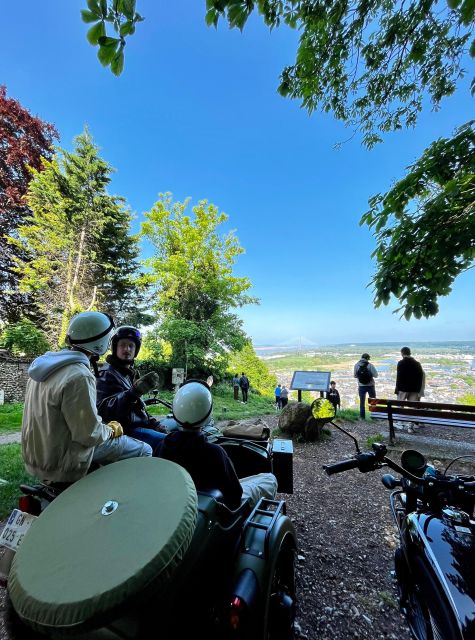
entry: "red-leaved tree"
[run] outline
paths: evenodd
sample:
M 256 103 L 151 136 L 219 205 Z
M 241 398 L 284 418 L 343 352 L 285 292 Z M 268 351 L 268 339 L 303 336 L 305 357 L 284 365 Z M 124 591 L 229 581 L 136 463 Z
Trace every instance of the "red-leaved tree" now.
M 28 166 L 41 170 L 41 157 L 51 158 L 53 140 L 60 138 L 54 126 L 33 115 L 15 99 L 6 97 L 6 86 L 0 86 L 0 292 L 0 320 L 17 321 L 21 315 L 31 313 L 27 296 L 18 291 L 18 276 L 13 269 L 14 265 L 13 259 L 20 250 L 7 242 L 6 236 L 16 237 L 18 226 L 23 223 L 29 211 L 24 198 L 31 178 Z

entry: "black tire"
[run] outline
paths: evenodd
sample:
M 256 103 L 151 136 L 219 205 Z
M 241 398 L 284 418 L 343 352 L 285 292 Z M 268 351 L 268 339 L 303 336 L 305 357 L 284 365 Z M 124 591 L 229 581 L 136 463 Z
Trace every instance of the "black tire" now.
M 417 583 L 407 585 L 406 616 L 412 636 L 416 640 L 461 640 L 453 613 L 445 597 L 441 592 L 442 588 L 432 572 L 420 558 L 415 558 L 412 569 L 413 575 L 417 577 Z
M 296 602 L 295 575 L 295 556 L 296 552 L 293 539 L 288 535 L 282 542 L 274 569 L 269 581 L 266 604 L 266 612 L 264 618 L 264 631 L 263 636 L 264 640 L 294 640 L 294 629 Z

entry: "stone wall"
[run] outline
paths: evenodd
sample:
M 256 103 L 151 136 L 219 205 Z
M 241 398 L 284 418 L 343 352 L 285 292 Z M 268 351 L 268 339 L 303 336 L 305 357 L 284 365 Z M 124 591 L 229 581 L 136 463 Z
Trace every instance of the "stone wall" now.
M 0 390 L 4 390 L 4 402 L 23 402 L 25 394 L 27 380 L 28 378 L 27 371 L 31 361 L 30 359 L 18 358 L 14 357 L 7 353 L 2 351 L 0 354 Z

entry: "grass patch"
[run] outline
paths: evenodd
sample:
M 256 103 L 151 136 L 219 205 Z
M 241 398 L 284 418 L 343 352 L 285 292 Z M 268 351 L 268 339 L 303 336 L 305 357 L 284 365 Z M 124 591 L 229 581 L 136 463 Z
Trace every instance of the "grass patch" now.
M 19 486 L 21 483 L 38 482 L 26 473 L 21 454 L 21 444 L 7 444 L 0 447 L 0 460 L 1 478 L 2 482 L 0 485 L 0 520 L 3 520 L 17 505 L 18 497 L 20 494 Z
M 367 438 L 367 444 L 368 448 L 371 448 L 373 443 L 377 443 L 385 441 L 384 440 L 384 436 L 380 433 L 374 435 Z
M 352 409 L 348 408 L 337 412 L 336 418 L 351 422 L 353 422 L 358 421 L 359 417 L 359 410 L 357 409 Z
M 474 377 L 470 375 L 466 376 L 463 376 L 462 379 L 464 382 L 470 386 L 474 387 L 475 385 L 475 377 Z
M 0 434 L 3 434 L 20 431 L 21 430 L 21 426 L 23 410 L 23 403 L 8 403 L 0 406 Z
M 250 392 L 248 398 L 248 403 L 244 404 L 239 400 L 234 400 L 233 391 L 230 387 L 224 387 L 224 385 L 219 385 L 218 394 L 213 393 L 213 416 L 216 421 L 243 419 L 264 415 L 275 414 L 274 398 L 267 397 Z M 155 405 L 148 408 L 149 413 L 153 415 L 165 415 L 171 411 L 162 405 Z M 159 397 L 167 401 L 172 402 L 174 394 L 168 391 L 164 391 L 159 393 Z

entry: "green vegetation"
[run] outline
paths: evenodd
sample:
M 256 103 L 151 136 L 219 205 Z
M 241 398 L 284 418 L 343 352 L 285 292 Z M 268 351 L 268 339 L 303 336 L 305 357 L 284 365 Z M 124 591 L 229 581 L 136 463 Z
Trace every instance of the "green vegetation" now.
M 336 418 L 339 419 L 346 421 L 354 422 L 359 420 L 359 411 L 360 410 L 347 408 L 337 412 Z
M 465 383 L 471 386 L 475 386 L 475 377 L 470 375 L 466 376 L 463 376 L 462 379 Z
M 366 442 L 367 442 L 368 449 L 369 448 L 371 448 L 373 443 L 382 442 L 383 442 L 384 438 L 383 438 L 382 434 L 378 433 L 376 434 L 368 437 Z
M 316 355 L 300 355 L 290 354 L 277 358 L 266 359 L 265 362 L 271 372 L 275 372 L 282 370 L 315 370 L 327 366 L 338 364 L 354 364 L 354 360 L 346 356 L 314 354 Z
M 249 379 L 252 389 L 263 395 L 274 398 L 274 390 L 277 384 L 277 379 L 275 375 L 269 371 L 267 364 L 257 356 L 251 342 L 247 342 L 241 350 L 234 352 L 230 354 L 227 372 L 230 377 L 237 372 L 239 377 L 243 371 Z
M 2 482 L 0 485 L 0 520 L 4 519 L 17 505 L 17 501 L 19 494 L 19 484 L 34 481 L 35 483 L 35 479 L 28 475 L 25 471 L 21 455 L 21 445 L 17 444 L 7 444 L 0 447 L 0 458 L 1 478 Z
M 197 377 L 204 372 L 225 373 L 229 352 L 241 350 L 247 340 L 242 328 L 242 320 L 232 311 L 247 304 L 256 303 L 257 299 L 245 293 L 252 287 L 249 278 L 233 275 L 235 261 L 244 251 L 234 233 L 221 234 L 220 229 L 229 217 L 205 199 L 192 207 L 191 214 L 187 212 L 189 200 L 174 203 L 170 193 L 162 194 L 150 211 L 144 214 L 146 219 L 141 226 L 141 236 L 150 242 L 154 249 L 153 255 L 144 262 L 148 270 L 142 282 L 151 288 L 154 303 L 153 307 L 160 316 L 159 336 L 171 345 L 170 367 L 187 367 L 189 376 Z
M 0 336 L 0 344 L 17 356 L 22 355 L 29 357 L 37 356 L 50 349 L 50 345 L 44 332 L 36 327 L 32 321 L 27 319 L 23 319 L 15 323 L 7 324 Z
M 19 431 L 21 427 L 23 408 L 23 403 L 8 403 L 0 406 L 0 435 Z
M 473 394 L 466 394 L 458 398 L 457 403 L 465 405 L 475 405 L 475 395 Z
M 41 170 L 32 169 L 33 178 L 28 187 L 27 202 L 31 213 L 8 240 L 19 249 L 19 255 L 15 257 L 16 271 L 20 276 L 19 291 L 28 294 L 37 311 L 40 325 L 46 331 L 50 344 L 61 344 L 70 319 L 75 313 L 97 307 L 114 314 L 120 323 L 129 318 L 129 312 L 135 316 L 140 297 L 134 272 L 138 269 L 137 257 L 139 252 L 137 237 L 129 235 L 132 214 L 124 207 L 124 199 L 107 194 L 113 168 L 99 156 L 99 150 L 87 130 L 76 138 L 74 152 L 60 150 L 51 161 L 43 159 Z

